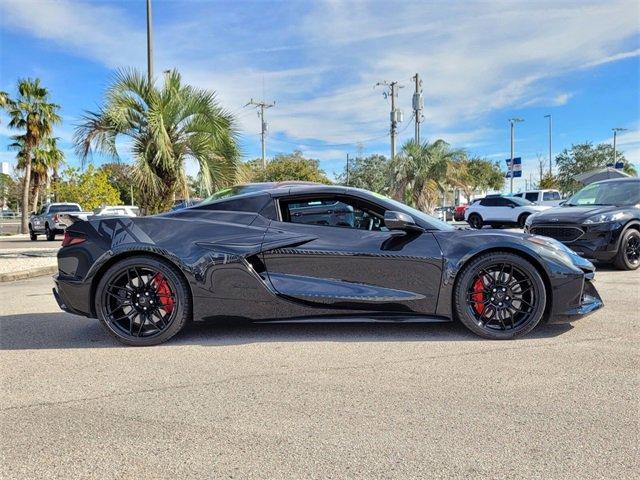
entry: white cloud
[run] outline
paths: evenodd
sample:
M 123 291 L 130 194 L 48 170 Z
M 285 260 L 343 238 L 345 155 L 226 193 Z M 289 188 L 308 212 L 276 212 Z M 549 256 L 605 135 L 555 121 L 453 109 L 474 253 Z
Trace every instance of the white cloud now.
M 532 106 L 560 106 L 570 101 L 573 93 L 555 88 L 553 79 L 573 71 L 638 56 L 640 51 L 628 47 L 637 38 L 639 7 L 635 0 L 554 2 L 398 2 L 334 0 L 309 4 L 311 10 L 286 23 L 285 32 L 274 28 L 254 29 L 242 26 L 233 31 L 237 44 L 224 43 L 227 32 L 212 30 L 213 19 L 201 10 L 209 8 L 213 16 L 232 15 L 211 4 L 198 4 L 190 18 L 189 12 L 155 30 L 157 45 L 156 70 L 176 65 L 190 83 L 216 90 L 223 105 L 239 114 L 240 127 L 252 135 L 260 126 L 255 114 L 241 107 L 250 99 L 264 96 L 278 104 L 267 113 L 272 136 L 284 134 L 290 140 L 303 144 L 318 140 L 326 157 L 343 151 L 335 145 L 366 140 L 365 146 L 385 141 L 388 128 L 389 105 L 372 85 L 381 80 L 398 80 L 407 87 L 400 91 L 399 105 L 405 112 L 405 122 L 410 121 L 411 77 L 417 70 L 424 80 L 426 122 L 423 128 L 426 138 L 442 137 L 454 144 L 474 145 L 490 133 L 483 124 L 487 115 L 502 109 Z M 124 65 L 145 66 L 145 45 L 144 24 L 132 22 L 131 3 L 111 5 L 90 2 L 17 0 L 3 0 L 3 25 L 23 30 L 74 53 L 85 56 L 112 68 Z M 234 18 L 230 25 L 242 25 L 242 19 Z M 134 18 L 144 18 L 143 6 Z M 286 61 L 277 56 L 285 53 Z

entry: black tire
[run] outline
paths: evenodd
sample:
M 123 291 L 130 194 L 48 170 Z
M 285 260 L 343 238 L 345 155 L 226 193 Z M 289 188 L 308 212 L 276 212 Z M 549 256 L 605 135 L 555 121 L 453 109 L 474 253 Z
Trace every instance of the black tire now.
M 48 224 L 46 224 L 45 227 L 45 234 L 46 238 L 48 241 L 52 241 L 55 240 L 55 230 L 52 230 L 50 229 Z
M 476 213 L 472 213 L 468 218 L 468 223 L 471 228 L 478 229 L 482 229 L 483 225 L 483 221 L 482 217 L 478 214 Z
M 151 346 L 165 342 L 181 331 L 192 315 L 192 301 L 189 287 L 183 276 L 173 265 L 153 257 L 143 255 L 127 258 L 113 265 L 104 273 L 97 286 L 95 296 L 96 313 L 106 331 L 121 343 L 132 346 Z M 141 307 L 143 297 L 141 293 L 146 290 L 155 290 L 151 298 L 157 298 L 153 307 L 153 300 L 146 300 L 150 312 L 142 312 Z M 158 293 L 158 286 L 153 283 L 158 276 L 168 289 L 169 294 Z M 167 297 L 171 294 L 171 311 L 167 313 L 168 307 L 158 305 L 162 302 L 161 297 Z M 130 273 L 133 269 L 139 277 L 131 277 Z
M 480 256 L 470 261 L 457 276 L 453 299 L 455 315 L 464 325 L 479 336 L 490 339 L 512 339 L 526 334 L 539 324 L 544 314 L 547 299 L 545 287 L 542 277 L 535 267 L 525 259 L 515 254 L 491 252 Z
M 622 235 L 619 248 L 613 263 L 616 268 L 623 270 L 637 270 L 640 266 L 640 233 L 637 229 L 629 228 Z
M 29 227 L 29 232 L 30 240 L 33 241 L 37 241 L 37 234 L 34 233 L 32 228 L 30 224 Z
M 518 226 L 519 228 L 523 228 L 525 227 L 525 223 L 527 219 L 531 214 L 529 213 L 522 213 L 518 218 Z

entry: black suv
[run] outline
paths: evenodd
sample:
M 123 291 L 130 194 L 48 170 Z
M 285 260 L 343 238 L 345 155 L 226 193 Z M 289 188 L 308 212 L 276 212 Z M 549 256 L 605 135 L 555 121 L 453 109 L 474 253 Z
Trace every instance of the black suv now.
M 601 181 L 587 185 L 560 206 L 528 217 L 525 226 L 525 232 L 550 237 L 562 242 L 582 256 L 594 260 L 613 263 L 618 269 L 635 270 L 640 266 L 640 178 L 626 178 Z

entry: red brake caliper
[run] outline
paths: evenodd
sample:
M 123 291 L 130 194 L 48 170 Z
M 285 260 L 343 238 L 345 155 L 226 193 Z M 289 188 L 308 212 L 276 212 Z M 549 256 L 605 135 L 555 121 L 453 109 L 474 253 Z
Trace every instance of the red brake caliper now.
M 482 315 L 484 311 L 484 283 L 482 277 L 478 277 L 475 281 L 473 285 L 473 293 L 471 297 L 474 303 L 473 307 L 478 314 Z
M 169 314 L 171 313 L 174 307 L 174 301 L 171 290 L 167 281 L 159 272 L 152 278 L 152 283 L 156 291 L 156 293 L 159 299 L 159 302 L 163 309 Z

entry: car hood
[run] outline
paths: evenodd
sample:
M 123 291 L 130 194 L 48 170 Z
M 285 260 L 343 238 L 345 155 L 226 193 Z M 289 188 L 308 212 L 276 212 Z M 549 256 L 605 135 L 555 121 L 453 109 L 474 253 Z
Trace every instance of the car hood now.
M 548 223 L 576 223 L 581 224 L 588 218 L 592 216 L 616 211 L 621 208 L 617 206 L 565 206 L 555 207 L 545 211 L 537 213 L 531 219 L 531 224 Z

